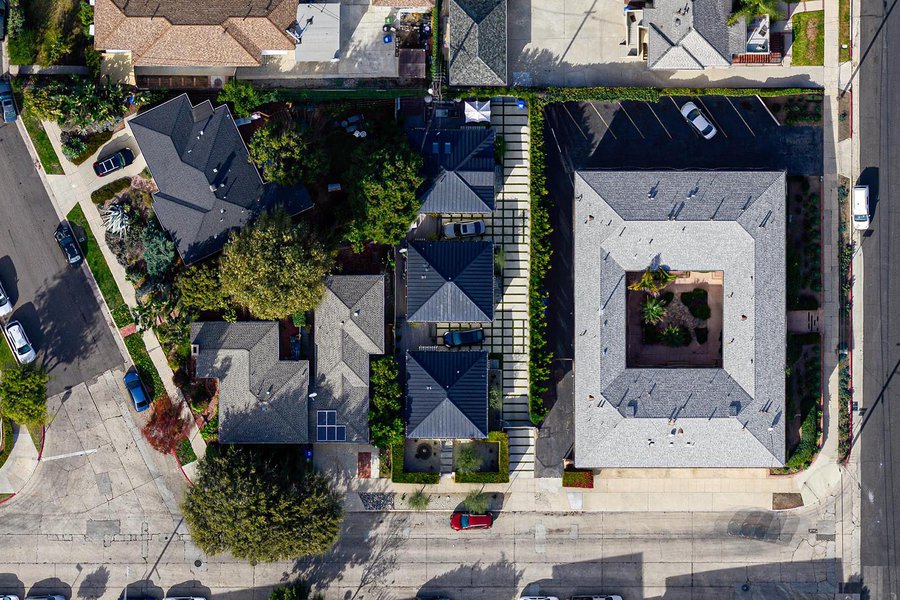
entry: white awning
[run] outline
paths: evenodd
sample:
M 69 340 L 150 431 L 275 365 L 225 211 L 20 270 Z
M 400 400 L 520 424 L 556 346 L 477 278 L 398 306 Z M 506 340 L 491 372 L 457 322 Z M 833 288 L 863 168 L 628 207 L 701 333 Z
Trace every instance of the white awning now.
M 491 108 L 490 101 L 466 101 L 464 108 L 466 123 L 490 122 L 491 118 Z

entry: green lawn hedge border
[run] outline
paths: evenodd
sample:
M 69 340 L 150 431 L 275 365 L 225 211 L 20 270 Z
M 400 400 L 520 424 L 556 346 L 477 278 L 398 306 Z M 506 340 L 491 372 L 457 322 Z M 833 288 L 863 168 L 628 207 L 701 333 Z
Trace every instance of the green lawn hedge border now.
M 123 177 L 113 181 L 92 192 L 91 197 L 92 202 L 97 205 L 101 205 L 111 199 L 131 186 L 131 177 Z
M 498 472 L 455 473 L 454 478 L 457 483 L 509 483 L 509 448 L 508 435 L 503 432 L 495 431 L 489 433 L 486 442 L 495 442 L 499 444 L 498 464 Z
M 153 399 L 166 394 L 166 390 L 162 380 L 147 350 L 142 337 L 141 333 L 134 333 L 124 338 L 124 343 L 134 363 L 138 373 L 150 393 L 150 397 Z
M 391 446 L 392 469 L 391 479 L 393 483 L 432 484 L 437 484 L 440 480 L 440 473 L 428 473 L 422 472 L 410 473 L 404 471 L 404 444 L 395 444 Z
M 177 460 L 182 467 L 196 461 L 197 457 L 188 438 L 183 438 L 179 442 L 175 452 Z

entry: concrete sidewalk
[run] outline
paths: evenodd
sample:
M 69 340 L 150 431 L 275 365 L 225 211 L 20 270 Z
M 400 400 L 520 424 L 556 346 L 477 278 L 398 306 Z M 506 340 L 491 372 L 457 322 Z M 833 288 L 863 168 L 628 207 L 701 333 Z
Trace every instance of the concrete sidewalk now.
M 14 425 L 14 446 L 4 465 L 0 470 L 0 494 L 15 494 L 23 488 L 37 467 L 39 454 L 26 427 Z

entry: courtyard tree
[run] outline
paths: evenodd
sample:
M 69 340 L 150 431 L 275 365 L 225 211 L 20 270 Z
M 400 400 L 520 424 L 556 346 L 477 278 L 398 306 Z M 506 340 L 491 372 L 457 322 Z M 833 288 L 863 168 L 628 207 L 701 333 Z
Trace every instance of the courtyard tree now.
M 48 377 L 44 370 L 32 367 L 12 367 L 4 368 L 0 380 L 0 414 L 13 421 L 25 425 L 39 427 L 47 423 L 47 413 L 46 406 Z
M 403 444 L 405 435 L 404 416 L 402 410 L 402 389 L 399 378 L 399 367 L 396 359 L 392 356 L 386 356 L 371 360 L 370 377 L 372 396 L 370 404 L 369 420 L 370 436 L 372 445 L 385 450 L 396 444 Z
M 783 14 L 778 8 L 778 4 L 777 0 L 740 0 L 738 8 L 728 17 L 727 24 L 730 26 L 736 24 L 741 17 L 752 19 L 759 16 L 768 15 L 772 22 L 783 19 Z
M 641 309 L 643 322 L 652 325 L 657 325 L 665 318 L 667 311 L 666 306 L 660 298 L 651 296 L 645 299 Z
M 673 281 L 677 278 L 664 267 L 659 266 L 655 268 L 648 268 L 641 274 L 641 278 L 628 285 L 628 289 L 635 291 L 644 291 L 654 297 L 659 296 L 660 292 Z
M 312 183 L 324 172 L 326 164 L 326 155 L 321 148 L 310 143 L 308 131 L 293 123 L 273 120 L 257 131 L 251 139 L 249 149 L 252 160 L 262 171 L 266 180 L 284 186 L 292 186 L 302 183 Z
M 336 542 L 343 518 L 342 500 L 324 476 L 308 470 L 299 454 L 261 447 L 230 445 L 208 453 L 199 465 L 199 472 L 192 487 L 188 488 L 182 508 L 194 542 L 205 553 L 212 555 L 228 552 L 237 559 L 256 563 L 300 559 L 323 554 Z
M 258 319 L 278 319 L 292 314 L 305 312 L 316 308 L 324 293 L 324 276 L 330 271 L 333 264 L 333 255 L 305 223 L 292 224 L 291 217 L 282 210 L 263 214 L 256 222 L 234 235 L 224 248 L 220 271 L 222 290 L 237 304 L 246 308 Z
M 359 146 L 351 162 L 353 166 L 348 172 L 353 174 L 348 189 L 352 215 L 345 238 L 359 251 L 365 243 L 393 244 L 401 240 L 416 217 L 420 203 L 415 193 L 424 180 L 419 174 L 423 164 L 421 156 L 412 150 L 398 134 L 388 138 L 375 148 L 364 145 Z
M 179 273 L 175 281 L 175 287 L 178 293 L 180 304 L 187 312 L 196 313 L 203 311 L 211 311 L 224 310 L 228 305 L 228 301 L 222 290 L 218 264 L 206 263 L 199 265 L 195 265 Z
M 468 474 L 478 471 L 481 467 L 483 463 L 483 459 L 479 454 L 475 444 L 470 442 L 462 444 L 459 449 L 455 461 L 455 471 L 461 474 Z
M 233 109 L 234 115 L 238 117 L 249 117 L 253 111 L 261 105 L 272 101 L 276 98 L 272 91 L 263 91 L 257 88 L 251 83 L 247 81 L 232 78 L 224 84 L 219 94 L 217 99 L 219 103 L 230 103 Z
M 149 278 L 154 281 L 159 281 L 165 278 L 175 260 L 176 254 L 175 244 L 161 228 L 153 220 L 143 231 L 142 240 L 144 251 L 144 258 Z

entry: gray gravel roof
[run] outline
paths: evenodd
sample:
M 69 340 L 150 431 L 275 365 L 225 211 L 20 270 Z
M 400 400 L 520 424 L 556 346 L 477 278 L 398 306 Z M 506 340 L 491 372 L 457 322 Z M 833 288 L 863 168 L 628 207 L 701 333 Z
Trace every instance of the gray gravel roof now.
M 505 86 L 507 79 L 507 0 L 451 0 L 449 11 L 449 80 L 450 86 Z
M 438 242 L 414 241 L 409 244 L 407 260 L 407 317 L 410 322 L 436 322 L 487 323 L 493 321 L 494 307 L 494 278 L 493 243 L 486 241 L 442 241 Z
M 484 351 L 463 351 L 457 352 L 435 351 L 408 351 L 406 355 L 406 381 L 407 437 L 441 439 L 484 439 L 487 435 L 488 424 L 487 405 L 487 389 L 488 353 Z
M 368 417 L 369 403 L 369 381 L 370 355 L 385 353 L 385 300 L 383 275 L 330 275 L 325 280 L 325 294 L 315 313 L 314 333 L 315 347 L 315 390 L 318 395 L 310 400 L 310 416 L 317 410 L 337 410 L 337 423 L 347 426 L 346 442 L 365 443 L 369 441 Z M 315 439 L 314 422 L 310 430 L 310 439 Z
M 575 463 L 581 467 L 781 467 L 785 458 L 784 379 L 785 353 L 785 177 L 783 172 L 652 172 L 581 171 L 575 174 L 574 230 L 575 244 Z M 634 369 L 626 368 L 625 272 L 640 272 L 655 262 L 673 270 L 724 271 L 723 369 L 684 368 Z
M 153 209 L 161 224 L 171 235 L 184 262 L 190 264 L 221 250 L 231 230 L 241 228 L 260 212 L 277 205 L 294 214 L 312 207 L 307 191 L 301 186 L 285 189 L 263 184 L 258 171 L 250 161 L 248 151 L 226 105 L 213 108 L 209 100 L 193 107 L 187 95 L 183 94 L 133 118 L 128 122 L 159 189 L 154 195 Z
M 726 67 L 730 65 L 734 54 L 743 53 L 746 49 L 746 23 L 742 17 L 730 28 L 726 23 L 731 11 L 732 0 L 655 0 L 653 7 L 645 9 L 644 17 L 648 25 L 648 66 L 652 69 L 678 70 L 699 69 L 710 67 Z
M 283 444 L 296 444 L 309 442 L 307 396 L 309 377 L 309 363 L 305 361 L 279 361 L 279 335 L 277 322 L 195 322 L 190 325 L 190 342 L 198 348 L 195 358 L 197 378 L 216 378 L 219 382 L 219 438 L 222 443 Z

